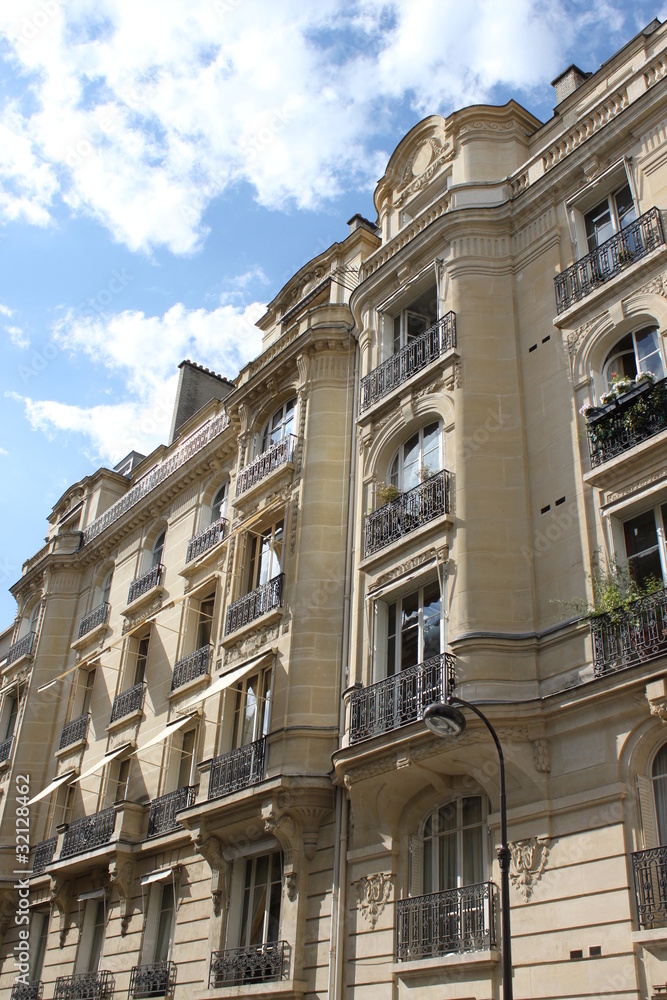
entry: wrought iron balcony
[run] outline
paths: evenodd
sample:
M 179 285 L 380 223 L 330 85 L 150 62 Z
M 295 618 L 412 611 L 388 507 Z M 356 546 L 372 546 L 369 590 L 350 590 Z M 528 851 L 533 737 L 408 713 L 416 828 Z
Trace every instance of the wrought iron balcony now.
M 213 759 L 210 769 L 208 800 L 219 798 L 253 785 L 263 780 L 266 748 L 266 737 L 236 749 L 228 753 Z
M 209 669 L 212 648 L 210 645 L 206 645 L 178 661 L 175 665 L 173 671 L 171 689 L 173 691 L 192 680 L 208 673 Z
M 657 926 L 664 927 L 667 923 L 667 847 L 661 847 L 633 853 L 631 856 L 639 927 L 646 928 Z
M 209 975 L 209 990 L 234 985 L 279 981 L 287 976 L 289 963 L 289 945 L 283 941 L 279 941 L 214 952 L 211 956 Z
M 228 607 L 226 614 L 224 633 L 228 635 L 248 623 L 257 619 L 266 613 L 282 605 L 282 593 L 284 578 L 282 573 L 238 600 Z
M 350 702 L 350 724 L 349 741 L 351 745 L 372 737 L 395 730 L 423 718 L 424 709 L 434 702 L 444 702 L 455 687 L 455 657 L 451 654 L 443 653 L 422 663 L 402 670 L 398 673 L 369 686 L 353 692 Z
M 43 983 L 40 981 L 34 981 L 25 983 L 15 982 L 11 989 L 10 1000 L 42 1000 L 43 994 Z
M 186 564 L 202 555 L 221 541 L 227 528 L 227 522 L 225 518 L 219 518 L 202 531 L 192 537 L 188 544 L 186 556 Z
M 167 996 L 173 993 L 177 976 L 177 967 L 171 960 L 133 967 L 131 971 L 128 997 L 135 999 L 162 996 Z
M 105 602 L 101 604 L 86 615 L 81 619 L 78 631 L 78 638 L 81 638 L 94 629 L 108 621 L 110 610 L 110 604 Z
M 439 516 L 450 511 L 450 473 L 446 470 L 442 470 L 365 517 L 364 522 L 364 555 L 368 556 L 374 553 Z
M 61 976 L 56 979 L 53 1000 L 106 1000 L 114 995 L 115 985 L 114 977 L 109 971 L 87 972 L 66 976 Z
M 110 719 L 110 724 L 142 708 L 145 685 L 144 682 L 140 682 L 129 689 L 122 692 L 115 697 L 112 707 Z
M 7 655 L 7 666 L 24 656 L 33 654 L 36 641 L 37 635 L 34 631 L 29 633 L 10 646 Z
M 64 859 L 80 853 L 86 852 L 109 843 L 114 832 L 116 812 L 115 805 L 90 816 L 84 817 L 71 823 L 65 833 L 59 858 Z
M 657 208 L 652 208 L 554 278 L 557 309 L 558 315 L 606 282 L 665 242 L 660 214 Z
M 277 468 L 286 463 L 292 461 L 297 440 L 296 436 L 290 434 L 285 437 L 261 454 L 250 464 L 240 471 L 237 478 L 235 496 L 239 497 L 257 483 L 263 479 Z
M 621 609 L 591 618 L 590 623 L 593 651 L 594 676 L 599 677 L 627 667 L 637 666 L 663 656 L 667 655 L 667 590 L 663 588 L 634 602 L 626 609 Z
M 74 719 L 64 726 L 62 730 L 59 745 L 59 749 L 63 749 L 86 738 L 89 721 L 89 714 L 87 713 Z
M 129 604 L 155 587 L 161 584 L 164 574 L 165 566 L 159 563 L 141 576 L 134 580 L 129 589 L 127 603 Z
M 14 737 L 13 735 L 0 743 L 0 763 L 1 763 L 9 759 L 12 749 Z
M 412 961 L 429 957 L 472 952 L 494 948 L 496 944 L 497 889 L 494 883 L 488 882 L 400 900 L 396 901 L 396 961 Z
M 193 805 L 196 797 L 196 786 L 183 786 L 183 787 L 152 800 L 150 804 L 147 839 L 181 828 L 181 824 L 177 821 L 176 816 L 177 811 Z
M 587 428 L 591 466 L 595 468 L 664 430 L 667 426 L 667 378 L 653 384 L 649 382 L 640 383 L 610 403 L 589 411 L 587 415 Z
M 360 381 L 360 414 L 399 385 L 404 383 L 419 371 L 442 354 L 456 346 L 456 318 L 454 312 L 449 312 L 409 344 L 373 370 Z
M 57 837 L 53 837 L 37 844 L 33 860 L 32 871 L 33 875 L 41 874 L 54 858 L 57 845 Z
M 182 441 L 178 447 L 137 481 L 130 490 L 99 517 L 85 528 L 83 536 L 84 546 L 96 537 L 108 526 L 123 516 L 125 512 L 133 507 L 145 496 L 179 469 L 211 441 L 224 431 L 229 424 L 229 417 L 224 412 L 212 418 Z

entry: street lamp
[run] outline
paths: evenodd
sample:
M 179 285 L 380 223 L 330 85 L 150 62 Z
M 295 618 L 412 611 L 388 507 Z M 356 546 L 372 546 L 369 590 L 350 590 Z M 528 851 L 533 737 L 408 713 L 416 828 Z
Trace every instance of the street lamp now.
M 507 828 L 507 816 L 504 757 L 500 742 L 494 728 L 484 714 L 474 705 L 454 696 L 448 696 L 446 703 L 433 703 L 424 710 L 424 720 L 427 727 L 438 736 L 456 738 L 462 734 L 466 726 L 466 718 L 458 706 L 468 708 L 481 719 L 493 738 L 498 753 L 500 781 L 500 801 L 501 843 L 497 850 L 497 854 L 501 877 L 501 919 L 503 1000 L 513 1000 L 509 882 L 510 852 L 508 845 Z

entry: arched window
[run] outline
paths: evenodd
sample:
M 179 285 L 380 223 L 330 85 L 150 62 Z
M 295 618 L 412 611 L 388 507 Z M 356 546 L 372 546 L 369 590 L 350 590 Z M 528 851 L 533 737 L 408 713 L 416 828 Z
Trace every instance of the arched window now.
M 425 478 L 442 469 L 444 465 L 441 444 L 442 435 L 440 422 L 436 421 L 421 428 L 408 439 L 399 449 L 390 465 L 389 474 L 389 481 L 391 485 L 404 492 L 416 486 Z
M 162 563 L 166 533 L 166 529 L 164 529 L 158 536 L 153 546 L 152 555 L 152 567 L 156 567 Z
M 614 378 L 627 377 L 634 379 L 639 373 L 650 372 L 659 380 L 665 377 L 665 367 L 661 339 L 656 326 L 648 326 L 628 334 L 615 344 L 605 360 L 603 371 L 607 386 L 610 387 Z
M 217 491 L 211 505 L 211 525 L 225 516 L 227 503 L 227 483 L 224 483 Z
M 423 825 L 423 871 L 422 890 L 424 894 L 485 882 L 485 806 L 482 796 L 467 796 L 456 798 L 432 811 Z
M 667 744 L 663 744 L 654 758 L 651 775 L 653 788 L 653 796 L 657 826 L 658 840 L 661 845 L 667 844 Z
M 266 451 L 273 446 L 293 433 L 295 409 L 296 409 L 296 397 L 284 403 L 273 415 L 266 425 L 263 432 L 261 450 L 262 453 Z

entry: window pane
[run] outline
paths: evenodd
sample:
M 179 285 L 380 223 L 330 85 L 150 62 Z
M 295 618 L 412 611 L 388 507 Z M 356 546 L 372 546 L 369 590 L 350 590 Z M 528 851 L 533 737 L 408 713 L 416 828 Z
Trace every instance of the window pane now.
M 423 855 L 423 891 L 425 895 L 434 891 L 433 884 L 433 842 L 430 838 L 424 840 Z M 426 827 L 425 829 L 425 838 L 426 836 Z
M 97 902 L 94 919 L 94 927 L 88 963 L 87 972 L 95 972 L 98 970 L 101 958 L 104 940 L 104 906 L 102 902 Z
M 167 883 L 162 888 L 162 900 L 156 942 L 154 962 L 162 962 L 168 959 L 174 909 L 174 893 L 172 884 Z
M 404 597 L 402 604 L 401 635 L 401 669 L 417 664 L 419 660 L 419 591 Z
M 440 875 L 438 889 L 442 890 L 450 888 L 455 888 L 457 885 L 457 869 L 456 846 L 457 837 L 456 833 L 439 836 L 439 859 Z
M 653 509 L 624 523 L 626 552 L 629 557 L 645 551 L 653 546 L 657 545 L 657 535 Z
M 602 243 L 613 235 L 613 226 L 610 208 L 607 199 L 605 201 L 585 215 L 586 230 L 589 252 L 595 249 Z
M 430 474 L 432 474 L 440 469 L 441 465 L 440 458 L 440 425 L 436 422 L 425 427 L 423 431 L 422 466 L 428 468 Z
M 440 584 L 436 583 L 424 588 L 423 633 L 423 661 L 441 653 L 440 639 L 441 617 Z
M 427 330 L 429 324 L 428 318 L 416 313 L 408 312 L 407 317 L 407 343 L 409 343 Z
M 438 811 L 438 833 L 444 833 L 453 831 L 457 828 L 458 814 L 458 800 L 455 800 L 442 807 Z
M 619 223 L 621 229 L 636 219 L 636 213 L 629 185 L 626 184 L 622 189 L 615 194 L 615 200 Z
M 463 831 L 463 884 L 468 885 L 476 884 L 483 881 L 483 858 L 482 829 L 481 825 Z
M 396 668 L 396 645 L 397 639 L 396 630 L 397 624 L 396 603 L 393 603 L 388 606 L 388 625 L 387 648 L 387 676 L 394 675 Z
M 462 808 L 462 818 L 463 826 L 467 826 L 475 824 L 481 824 L 482 820 L 482 799 L 476 796 L 463 799 Z
M 407 441 L 403 447 L 403 480 L 402 487 L 405 492 L 410 489 L 419 484 L 420 452 L 420 447 L 419 434 L 415 434 Z

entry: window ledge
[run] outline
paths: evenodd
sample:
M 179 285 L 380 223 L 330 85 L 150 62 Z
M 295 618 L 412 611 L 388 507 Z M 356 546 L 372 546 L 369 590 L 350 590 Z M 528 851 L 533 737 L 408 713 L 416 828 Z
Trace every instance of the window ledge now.
M 123 716 L 112 722 L 106 727 L 106 732 L 111 734 L 117 732 L 126 726 L 131 726 L 138 723 L 144 716 L 143 708 L 140 708 Z
M 103 639 L 109 629 L 108 622 L 105 621 L 96 626 L 79 638 L 75 639 L 71 644 L 71 648 L 78 651 Z
M 162 598 L 165 592 L 165 588 L 161 583 L 151 588 L 141 595 L 136 598 L 130 603 L 120 612 L 122 616 L 127 617 L 131 616 L 138 609 L 158 598 Z
M 279 997 L 283 1000 L 293 1000 L 304 995 L 307 989 L 307 982 L 298 980 L 279 980 L 281 981 L 259 983 L 248 985 L 240 985 L 221 987 L 193 992 L 193 1000 L 214 1000 L 237 997 L 241 998 L 257 998 L 257 1000 L 269 996 Z
M 434 971 L 453 967 L 472 966 L 476 968 L 492 967 L 500 961 L 501 953 L 496 948 L 470 952 L 450 954 L 412 961 L 396 962 L 391 965 L 392 979 L 407 979 L 413 977 L 428 976 Z
M 187 579 L 195 575 L 201 568 L 213 563 L 222 555 L 222 550 L 226 545 L 229 537 L 225 534 L 219 541 L 204 553 L 192 559 L 179 570 L 179 575 Z
M 457 348 L 451 348 L 441 355 L 379 399 L 357 416 L 357 423 L 362 426 L 370 422 L 373 418 L 377 419 L 378 415 L 386 408 L 391 408 L 404 395 L 409 395 L 417 388 L 431 380 L 438 371 L 453 368 L 460 359 L 461 355 Z
M 601 302 L 607 297 L 618 300 L 625 291 L 626 286 L 634 286 L 642 274 L 653 269 L 655 264 L 667 256 L 667 244 L 662 244 L 635 263 L 631 264 L 613 278 L 599 286 L 553 319 L 553 326 L 558 329 L 572 329 L 583 324 L 589 312 L 594 315 L 601 312 Z
M 87 746 L 87 736 L 86 736 L 62 748 L 58 748 L 55 752 L 55 757 L 60 759 L 61 758 L 69 756 L 71 754 L 77 754 Z
M 436 517 L 412 531 L 391 542 L 371 555 L 365 557 L 358 563 L 358 569 L 372 575 L 380 567 L 384 568 L 384 562 L 394 564 L 399 556 L 407 550 L 418 548 L 433 535 L 452 528 L 454 522 L 452 514 L 446 512 Z M 439 548 L 448 543 L 442 538 L 438 547 Z
M 205 673 L 198 676 L 170 691 L 167 696 L 167 701 L 174 701 L 179 699 L 182 695 L 191 693 L 201 688 L 207 687 L 211 680 L 210 665 L 209 670 Z
M 284 607 L 277 607 L 256 618 L 223 637 L 220 644 L 226 649 L 230 649 L 242 640 L 246 638 L 252 633 L 256 631 L 260 631 L 277 622 L 283 617 Z M 265 641 L 270 642 L 275 637 L 267 636 Z M 260 641 L 260 645 L 264 644 Z
M 631 938 L 633 944 L 639 944 L 650 950 L 652 945 L 659 945 L 662 954 L 664 944 L 667 942 L 667 926 L 636 931 L 632 931 Z
M 287 461 L 277 467 L 268 473 L 240 495 L 232 499 L 231 504 L 236 508 L 241 508 L 255 500 L 264 492 L 273 492 L 279 487 L 291 479 L 295 469 L 295 465 L 293 461 Z
M 602 489 L 613 488 L 629 479 L 630 482 L 642 477 L 644 473 L 655 474 L 655 470 L 667 464 L 667 430 L 663 430 L 583 474 L 583 481 L 587 485 Z

